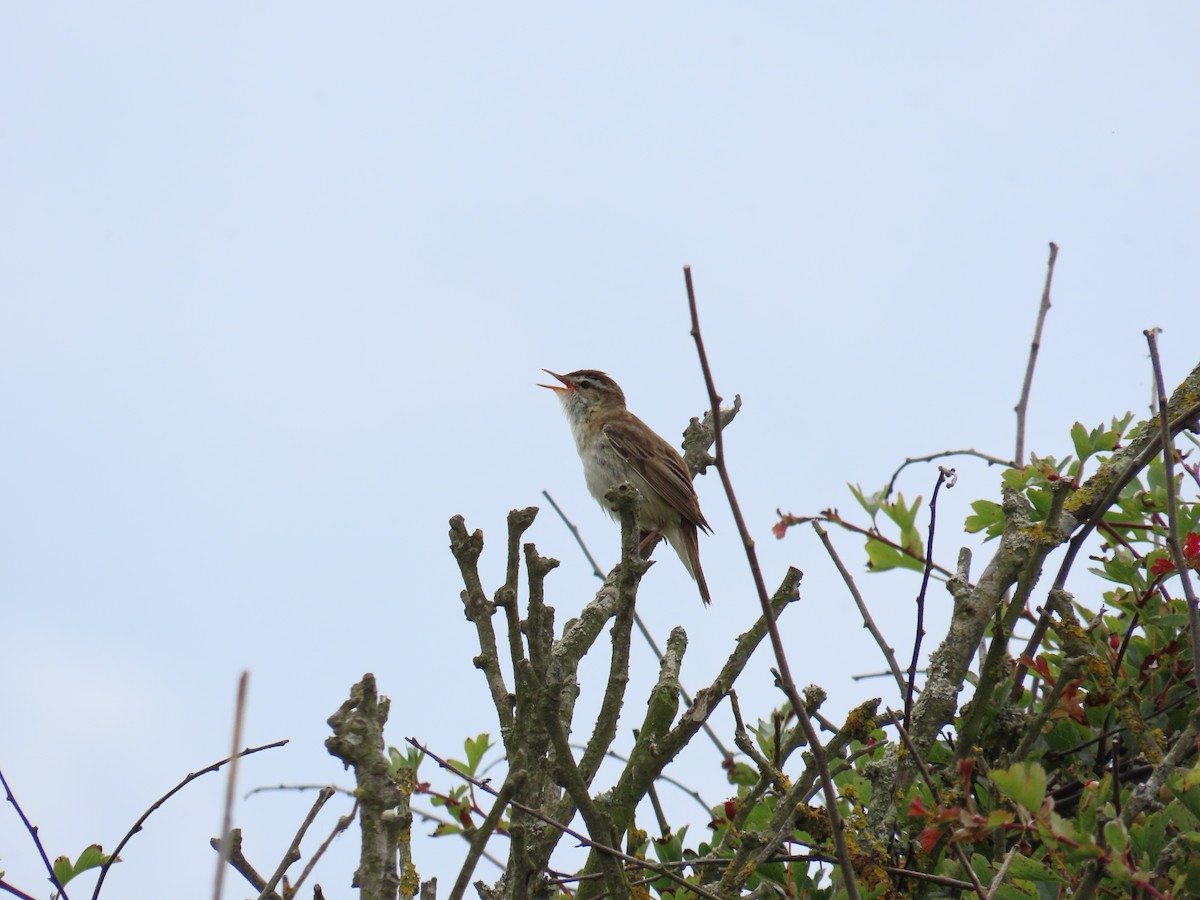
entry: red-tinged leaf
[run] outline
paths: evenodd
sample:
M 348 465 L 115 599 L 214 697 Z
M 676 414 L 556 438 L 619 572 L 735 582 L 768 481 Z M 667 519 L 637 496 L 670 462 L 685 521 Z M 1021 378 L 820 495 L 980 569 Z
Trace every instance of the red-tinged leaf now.
M 968 785 L 972 779 L 975 766 L 975 758 L 968 758 L 959 761 L 959 775 L 964 785 Z
M 1052 684 L 1053 680 L 1051 676 L 1047 659 L 1043 656 L 1039 655 L 1033 663 L 1033 667 L 1040 677 Z
M 909 805 L 909 815 L 913 817 L 926 817 L 930 815 L 930 811 L 925 805 L 922 798 L 918 795 L 913 797 Z
M 1190 560 L 1200 555 L 1200 533 L 1194 532 L 1189 532 L 1185 538 L 1183 548 L 1185 556 Z
M 467 829 L 473 828 L 473 824 L 471 816 L 471 811 L 467 808 L 464 807 L 459 814 L 459 819 L 462 826 Z
M 782 520 L 773 525 L 771 531 L 777 539 L 781 539 L 785 537 L 788 527 L 786 521 Z
M 942 823 L 960 820 L 963 814 L 963 807 L 955 805 L 951 807 L 939 810 L 934 817 L 934 822 Z
M 928 826 L 921 831 L 919 837 L 920 844 L 926 853 L 931 853 L 941 836 L 941 829 L 935 826 Z
M 1169 558 L 1164 556 L 1154 560 L 1151 564 L 1150 569 L 1151 573 L 1157 576 L 1168 574 L 1174 570 L 1174 562 Z

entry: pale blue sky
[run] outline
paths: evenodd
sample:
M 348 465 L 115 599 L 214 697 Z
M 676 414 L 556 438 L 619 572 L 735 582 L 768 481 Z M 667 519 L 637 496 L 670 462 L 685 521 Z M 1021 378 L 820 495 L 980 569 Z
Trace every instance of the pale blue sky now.
M 797 680 L 826 685 L 833 715 L 888 687 L 848 677 L 882 667 L 841 586 L 809 531 L 771 539 L 774 511 L 854 510 L 846 481 L 881 487 L 904 456 L 967 446 L 1006 456 L 1050 239 L 1062 248 L 1030 415 L 1029 449 L 1064 456 L 1070 424 L 1146 408 L 1150 382 L 1142 328 L 1160 325 L 1169 382 L 1195 365 L 1199 129 L 1196 111 L 1200 14 L 1194 4 L 828 4 L 487 5 L 10 3 L 0 17 L 0 338 L 2 617 L 0 764 L 53 854 L 114 843 L 144 808 L 186 773 L 225 755 L 237 673 L 251 671 L 247 744 L 291 737 L 291 746 L 245 764 L 242 785 L 348 780 L 323 749 L 327 717 L 368 669 L 393 701 L 392 742 L 411 734 L 452 755 L 466 735 L 495 728 L 463 618 L 445 521 L 457 512 L 488 535 L 485 577 L 498 584 L 505 513 L 554 492 L 606 565 L 616 558 L 617 532 L 587 494 L 565 423 L 539 369 L 603 368 L 622 382 L 634 410 L 672 440 L 706 403 L 688 327 L 681 266 L 692 263 L 719 390 L 746 403 L 728 438 L 731 469 L 772 585 L 790 563 L 806 570 L 801 600 L 783 621 Z M 639 609 L 659 636 L 682 621 L 691 640 L 684 678 L 693 688 L 707 680 L 756 610 L 735 529 L 714 477 L 698 484 L 715 535 L 701 544 L 715 605 L 706 611 L 671 553 L 646 578 Z M 107 893 L 129 899 L 207 895 L 223 783 L 210 775 L 154 815 L 110 877 Z M 261 794 L 237 807 L 252 858 L 272 869 L 310 798 Z M 563 620 L 595 586 L 567 531 L 547 512 L 528 536 L 564 564 L 548 585 Z M 960 485 L 944 499 L 937 557 L 953 561 L 967 503 L 996 494 L 997 470 L 962 462 Z M 915 577 L 859 579 L 896 646 L 909 648 Z M 0 870 L 35 893 L 43 876 L 10 808 L 0 814 Z M 698 742 L 683 759 L 683 777 L 714 803 L 727 795 L 711 746 Z M 749 716 L 775 705 L 765 652 L 753 660 L 740 695 Z M 420 838 L 417 865 L 449 886 L 462 847 Z M 343 838 L 322 877 L 328 896 L 348 896 L 354 840 Z M 656 664 L 640 646 L 622 728 L 636 721 Z M 927 498 L 936 473 L 917 467 L 899 485 Z M 858 560 L 859 541 L 838 535 L 844 557 Z M 947 599 L 935 591 L 934 632 Z

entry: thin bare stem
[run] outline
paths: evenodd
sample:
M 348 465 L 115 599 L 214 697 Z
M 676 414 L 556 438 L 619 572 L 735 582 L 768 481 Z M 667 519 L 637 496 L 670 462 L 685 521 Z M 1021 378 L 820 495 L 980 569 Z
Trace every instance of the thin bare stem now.
M 1058 250 L 1058 246 L 1051 241 L 1046 277 L 1022 389 L 1019 401 L 1015 408 L 1017 419 L 1016 447 L 1014 457 L 1017 468 L 1024 465 L 1024 449 L 1026 414 L 1037 357 L 1040 347 L 1043 327 L 1046 316 L 1051 306 L 1050 296 L 1051 286 Z
M 813 760 L 819 772 L 836 853 L 849 900 L 859 900 L 860 896 L 852 863 L 845 840 L 844 827 L 837 804 L 837 794 L 820 737 L 809 716 L 806 705 L 795 685 L 755 549 L 755 543 L 748 530 L 729 475 L 721 428 L 715 427 L 716 466 L 740 535 L 768 629 L 778 668 L 780 684 L 791 703 L 798 720 L 808 739 Z M 717 393 L 704 346 L 699 323 L 698 311 L 690 266 L 683 266 L 691 321 L 691 334 L 695 342 L 710 402 L 713 423 L 719 423 L 721 397 Z
M 220 900 L 223 886 L 225 867 L 228 861 L 228 838 L 232 824 L 232 812 L 236 793 L 237 751 L 241 743 L 248 679 L 248 672 L 243 671 L 239 679 L 236 698 L 234 724 L 231 745 L 231 762 L 227 776 L 221 832 L 222 847 L 218 860 L 218 868 L 214 879 L 213 900 Z
M 111 866 L 119 857 L 120 853 L 133 836 L 141 831 L 147 819 L 185 786 L 206 774 L 217 771 L 235 758 L 243 757 L 266 750 L 281 747 L 287 744 L 289 740 L 282 740 L 244 750 L 230 757 L 223 759 L 187 776 L 146 810 L 118 843 L 106 863 L 102 866 L 90 900 L 97 900 L 107 873 Z
M 38 828 L 32 824 L 17 801 L 1 770 L 0 772 L 0 783 L 4 788 L 8 802 L 13 805 L 26 830 L 30 834 L 48 872 L 50 881 L 63 900 L 69 900 L 62 886 L 59 882 L 55 874 L 53 866 L 38 836 Z
M 356 799 L 351 810 L 348 814 L 339 818 L 331 832 L 312 855 L 297 879 L 291 886 L 294 896 L 298 895 L 299 889 L 325 853 L 339 835 L 348 829 L 353 822 L 358 810 L 358 802 Z
M 899 475 L 909 465 L 922 462 L 930 462 L 937 459 L 952 456 L 971 456 L 986 461 L 989 467 L 993 465 L 1000 465 L 1012 468 L 1017 465 L 1014 461 L 1003 459 L 972 449 L 942 451 L 924 456 L 906 458 L 902 464 L 895 470 L 882 495 L 885 500 L 890 496 Z
M 0 879 L 0 889 L 22 900 L 37 900 L 35 898 L 3 880 L 4 879 Z
M 939 466 L 939 476 L 930 500 L 930 523 L 928 532 L 925 563 L 921 587 L 916 599 L 917 609 L 916 631 L 912 657 L 909 668 L 905 698 L 905 728 L 909 725 L 913 702 L 916 675 L 920 652 L 920 647 L 925 633 L 923 624 L 925 600 L 931 570 L 936 521 L 936 513 L 938 493 L 944 483 L 948 489 L 953 487 L 957 479 L 956 470 Z
M 1175 450 L 1168 423 L 1168 402 L 1157 344 L 1158 328 L 1144 330 L 1149 346 L 1158 398 L 1159 417 L 1166 486 L 1169 524 L 1167 540 L 1173 562 L 1180 578 L 1187 601 L 1193 662 L 1193 677 L 1200 687 L 1200 610 L 1179 536 L 1179 521 L 1174 472 Z
M 461 900 L 469 883 L 479 859 L 483 854 L 488 841 L 496 829 L 505 810 L 520 780 L 511 773 L 502 785 L 495 802 L 485 819 L 469 839 L 469 851 L 449 896 L 449 900 Z
M 1006 875 L 1020 848 L 1020 844 L 1016 843 L 1009 851 L 988 887 L 987 900 L 993 900 L 997 895 Z
M 301 858 L 299 847 L 307 831 L 324 805 L 335 792 L 333 788 L 327 787 L 321 789 L 317 798 L 299 828 L 275 872 L 260 892 L 258 900 L 263 900 L 274 891 L 274 889 L 290 866 Z
M 900 668 L 893 649 L 886 641 L 876 624 L 851 574 L 845 567 L 825 530 L 815 518 L 811 523 L 827 552 L 831 558 L 848 588 L 858 608 L 864 624 L 885 656 L 891 673 L 896 681 L 900 697 L 906 696 L 907 688 L 904 673 Z
M 872 541 L 876 541 L 909 558 L 924 564 L 926 560 L 912 550 L 888 538 L 876 530 L 862 527 L 842 518 L 835 509 L 826 509 L 816 516 L 796 516 L 777 509 L 776 513 L 780 516 L 780 521 L 774 526 L 777 536 L 782 537 L 781 530 L 785 530 L 790 526 L 812 521 L 820 521 L 835 525 L 845 530 L 862 535 Z M 933 562 L 932 570 L 947 579 L 951 578 L 955 573 L 940 565 Z

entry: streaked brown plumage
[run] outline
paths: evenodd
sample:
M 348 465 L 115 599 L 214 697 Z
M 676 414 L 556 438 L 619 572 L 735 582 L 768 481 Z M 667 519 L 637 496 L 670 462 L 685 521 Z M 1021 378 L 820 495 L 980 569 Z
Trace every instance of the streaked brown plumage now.
M 700 509 L 698 498 L 680 453 L 626 408 L 625 396 L 615 381 L 605 373 L 594 370 L 580 370 L 563 375 L 544 370 L 559 381 L 560 385 L 541 385 L 556 391 L 568 418 L 584 468 L 585 478 L 590 492 L 607 511 L 606 492 L 627 481 L 637 487 L 642 495 L 641 521 L 645 528 L 660 533 L 672 546 L 696 582 L 705 605 L 712 601 L 699 560 L 698 531 L 712 531 Z

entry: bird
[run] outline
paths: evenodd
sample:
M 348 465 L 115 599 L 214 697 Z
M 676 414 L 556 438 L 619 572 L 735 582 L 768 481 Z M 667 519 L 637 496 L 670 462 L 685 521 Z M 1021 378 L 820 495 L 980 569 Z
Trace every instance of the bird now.
M 667 539 L 694 580 L 705 606 L 712 600 L 700 562 L 698 532 L 712 533 L 701 510 L 699 500 L 680 452 L 627 409 L 625 394 L 613 378 L 603 372 L 584 368 L 564 375 L 542 369 L 560 383 L 539 385 L 555 391 L 567 416 L 583 466 L 586 483 L 591 494 L 610 515 L 614 515 L 604 494 L 623 483 L 632 483 L 642 495 L 641 523 L 650 532 L 642 546 L 658 534 Z

